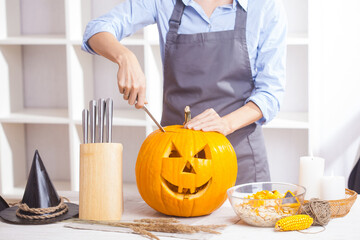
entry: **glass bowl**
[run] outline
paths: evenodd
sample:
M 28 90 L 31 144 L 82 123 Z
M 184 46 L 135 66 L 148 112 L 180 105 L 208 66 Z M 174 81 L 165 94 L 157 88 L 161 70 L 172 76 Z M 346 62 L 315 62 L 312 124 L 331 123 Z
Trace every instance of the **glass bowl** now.
M 282 218 L 296 214 L 299 212 L 300 207 L 303 203 L 306 190 L 303 186 L 294 184 L 275 182 L 258 182 L 254 183 L 249 183 L 235 186 L 227 190 L 228 198 L 236 214 L 245 222 L 251 225 L 265 227 L 274 227 L 276 222 Z M 269 199 L 259 199 L 249 198 L 250 196 L 254 197 L 254 194 L 259 193 L 255 196 L 260 197 L 260 192 L 265 190 L 269 191 L 268 194 L 279 198 Z

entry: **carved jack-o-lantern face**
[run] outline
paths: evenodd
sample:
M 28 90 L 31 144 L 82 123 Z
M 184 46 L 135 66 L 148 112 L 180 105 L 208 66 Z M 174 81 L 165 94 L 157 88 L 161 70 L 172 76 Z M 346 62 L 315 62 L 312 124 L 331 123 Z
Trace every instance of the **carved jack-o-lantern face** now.
M 205 192 L 211 183 L 212 172 L 211 163 L 211 152 L 208 144 L 199 149 L 195 155 L 188 155 L 191 153 L 181 152 L 177 148 L 173 141 L 166 152 L 162 162 L 161 177 L 163 187 L 176 198 L 180 200 L 187 199 L 191 199 L 199 197 Z
M 236 155 L 229 141 L 221 134 L 213 132 L 206 132 L 184 129 L 183 126 L 176 125 L 165 127 L 165 133 L 158 130 L 149 135 L 140 149 L 136 165 L 136 176 L 138 189 L 143 199 L 154 209 L 168 215 L 183 216 L 198 216 L 208 214 L 220 207 L 226 199 L 226 190 L 235 184 L 237 169 Z

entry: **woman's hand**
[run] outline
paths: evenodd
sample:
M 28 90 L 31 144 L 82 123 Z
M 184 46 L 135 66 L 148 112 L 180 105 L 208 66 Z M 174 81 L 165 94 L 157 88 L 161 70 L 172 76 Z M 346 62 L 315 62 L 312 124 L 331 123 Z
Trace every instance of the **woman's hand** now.
M 218 114 L 214 109 L 211 108 L 206 110 L 192 119 L 187 123 L 186 123 L 184 127 L 190 129 L 197 130 L 201 130 L 206 132 L 209 131 L 215 131 L 220 133 L 226 136 L 227 135 L 231 133 L 231 130 L 228 122 L 225 118 L 221 118 Z
M 124 52 L 117 60 L 119 67 L 117 76 L 119 91 L 123 94 L 123 98 L 128 101 L 129 105 L 134 105 L 136 102 L 136 108 L 142 108 L 146 103 L 146 83 L 145 76 L 138 61 L 136 57 L 130 50 Z
M 97 53 L 107 58 L 119 66 L 117 77 L 118 86 L 120 93 L 122 93 L 125 100 L 128 100 L 129 104 L 133 105 L 136 103 L 136 108 L 142 108 L 146 103 L 146 82 L 144 74 L 138 61 L 135 55 L 131 51 L 121 44 L 119 42 L 112 33 L 105 32 L 101 32 L 92 36 L 88 41 L 91 48 Z
M 226 136 L 239 129 L 249 125 L 257 121 L 263 117 L 262 113 L 260 109 L 256 104 L 250 101 L 248 103 L 236 110 L 222 117 L 219 116 L 214 109 L 208 109 L 191 120 L 183 127 L 196 130 L 209 131 L 215 131 L 221 133 Z

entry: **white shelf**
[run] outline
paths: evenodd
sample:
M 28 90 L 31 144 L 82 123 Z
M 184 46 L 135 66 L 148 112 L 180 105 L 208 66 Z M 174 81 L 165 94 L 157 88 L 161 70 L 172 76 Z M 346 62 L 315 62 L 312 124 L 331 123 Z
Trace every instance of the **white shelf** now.
M 79 192 L 77 191 L 72 191 L 66 190 L 68 187 L 70 183 L 65 181 L 55 181 L 53 183 L 56 189 L 59 196 L 62 196 L 68 198 L 71 202 L 78 203 L 79 201 Z M 132 198 L 135 194 L 136 195 L 140 198 L 140 196 L 137 187 L 135 183 L 131 183 L 124 182 L 123 185 L 124 199 L 128 198 Z M 21 200 L 23 196 L 23 191 L 24 191 L 23 187 L 19 187 L 14 189 L 13 193 L 8 193 L 3 196 L 2 197 L 9 203 L 10 203 Z
M 0 116 L 0 122 L 7 123 L 27 123 L 50 124 L 67 124 L 70 122 L 68 116 L 68 110 L 66 109 L 24 109 L 23 111 L 19 112 L 15 112 L 10 114 L 6 116 Z
M 147 42 L 149 43 L 147 44 L 154 46 L 159 46 L 159 44 L 160 46 L 159 41 L 155 40 L 151 40 Z
M 288 45 L 307 45 L 309 44 L 309 40 L 307 34 L 305 33 L 295 34 L 293 33 L 288 35 L 287 42 Z
M 127 38 L 129 39 L 124 39 L 120 42 L 124 45 L 133 46 L 142 46 L 146 44 L 146 41 L 143 39 L 133 38 Z M 70 40 L 69 43 L 75 45 L 82 45 L 82 40 L 78 39 L 80 40 Z
M 144 127 L 148 124 L 147 123 L 144 111 L 140 109 L 138 110 L 114 110 L 113 123 L 114 126 L 135 126 Z M 79 119 L 75 119 L 74 122 L 76 124 L 81 124 L 83 120 Z
M 64 36 L 66 35 L 25 35 L 23 36 L 11 37 L 0 39 L 0 45 L 62 45 L 69 44 L 78 45 L 82 45 L 82 41 L 81 39 L 75 40 L 69 40 Z M 121 41 L 121 43 L 125 45 L 138 46 L 142 46 L 146 44 L 148 42 L 143 39 L 135 38 L 129 38 Z
M 309 129 L 308 114 L 309 113 L 303 112 L 280 112 L 276 118 L 272 120 L 269 124 L 265 125 L 264 124 L 264 128 L 277 129 Z
M 62 45 L 67 43 L 67 41 L 65 35 L 22 35 L 24 36 L 9 37 L 1 39 L 0 40 L 0 45 Z
M 26 184 L 26 182 L 25 182 L 21 184 L 20 185 L 13 188 L 12 191 L 6 192 L 3 194 L 3 198 L 10 199 L 17 199 L 21 200 L 23 196 Z M 60 194 L 59 192 L 65 191 L 69 191 L 70 188 L 71 190 L 71 183 L 68 181 L 53 181 L 52 179 L 52 182 L 55 188 L 58 193 L 59 196 Z
M 299 33 L 301 34 L 289 34 L 289 36 L 287 38 L 287 45 L 308 45 L 309 41 L 307 34 L 303 33 Z M 151 40 L 147 41 L 148 44 L 153 46 L 157 46 L 159 45 L 159 41 L 157 40 Z M 126 45 L 130 45 L 132 44 L 128 44 Z
M 114 117 L 113 124 L 116 126 L 146 126 L 147 121 L 146 120 L 145 113 L 140 109 L 136 110 L 115 110 L 114 113 Z
M 146 38 L 145 40 L 142 33 L 136 33 L 120 41 L 124 45 L 141 46 L 145 45 L 147 42 Z M 69 40 L 69 43 L 75 45 L 82 45 L 82 38 L 76 38 L 78 39 L 73 39 Z
M 308 113 L 306 112 L 280 112 L 275 119 L 274 119 L 269 123 L 263 126 L 263 128 L 268 129 L 309 129 L 310 125 L 309 124 L 308 117 Z M 155 123 L 151 122 L 151 125 L 155 131 L 158 128 Z

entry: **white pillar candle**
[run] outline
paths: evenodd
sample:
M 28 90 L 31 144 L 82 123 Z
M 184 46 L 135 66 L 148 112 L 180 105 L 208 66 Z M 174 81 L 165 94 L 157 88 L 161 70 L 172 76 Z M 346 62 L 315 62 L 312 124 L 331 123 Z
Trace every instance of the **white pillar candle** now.
M 323 158 L 317 157 L 307 156 L 305 156 L 300 158 L 299 179 L 299 185 L 305 186 L 306 190 L 305 199 L 308 200 L 312 198 L 320 198 L 321 190 L 320 192 L 321 186 L 321 178 L 323 177 L 324 171 L 325 160 Z
M 344 199 L 345 197 L 345 178 L 341 176 L 323 176 L 321 180 L 321 199 L 326 200 L 333 200 Z

